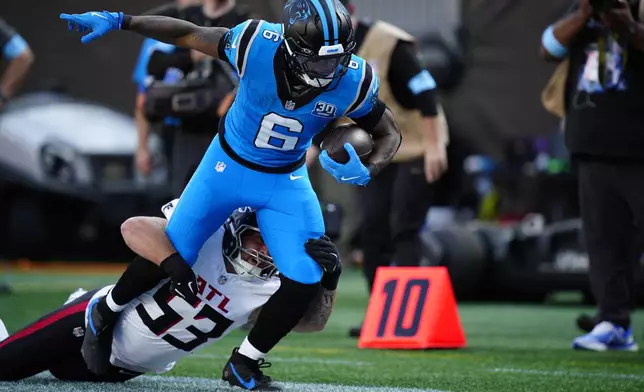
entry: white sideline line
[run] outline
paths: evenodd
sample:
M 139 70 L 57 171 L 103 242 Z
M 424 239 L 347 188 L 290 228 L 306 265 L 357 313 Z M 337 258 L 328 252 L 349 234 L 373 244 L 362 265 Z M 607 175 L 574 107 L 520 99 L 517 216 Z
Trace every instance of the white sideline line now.
M 220 380 L 216 379 L 189 377 L 179 377 L 156 375 L 142 376 L 122 384 L 85 383 L 56 381 L 52 383 L 53 377 L 47 371 L 24 381 L 6 383 L 0 382 L 0 391 L 23 392 L 50 392 L 54 391 L 67 392 L 119 392 L 126 391 L 147 392 L 170 391 L 197 392 L 232 392 L 241 391 L 241 389 L 232 387 Z M 286 392 L 450 392 L 442 390 L 387 387 L 348 386 L 325 384 L 277 382 Z
M 349 386 L 326 384 L 314 384 L 278 382 L 277 384 L 285 387 L 285 391 L 312 392 L 333 392 L 337 391 L 348 392 L 450 392 L 448 391 L 433 389 L 421 389 L 388 387 Z M 144 376 L 140 378 L 140 381 L 147 380 L 158 383 L 168 383 L 202 385 L 212 388 L 215 387 L 214 391 L 220 392 L 229 391 L 237 391 L 240 389 L 231 387 L 219 380 L 201 378 L 185 377 Z
M 301 363 L 319 364 L 330 365 L 337 365 L 360 366 L 369 366 L 373 364 L 370 362 L 366 362 L 335 359 L 323 359 L 307 358 L 303 357 L 299 358 L 288 358 L 271 356 L 268 359 L 269 362 Z M 186 358 L 220 359 L 227 359 L 231 356 L 227 355 L 210 354 L 203 353 L 199 354 L 193 354 Z
M 565 371 L 557 371 L 537 370 L 527 369 L 505 368 L 496 368 L 491 370 L 492 372 L 532 374 L 536 375 L 559 376 L 593 377 L 608 378 L 621 379 L 644 380 L 644 376 L 635 374 L 606 373 L 587 372 Z

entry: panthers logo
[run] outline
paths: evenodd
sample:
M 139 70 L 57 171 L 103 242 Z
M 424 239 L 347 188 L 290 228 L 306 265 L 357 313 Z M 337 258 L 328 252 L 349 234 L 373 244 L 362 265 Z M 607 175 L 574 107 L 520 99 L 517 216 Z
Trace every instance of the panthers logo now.
M 289 27 L 295 23 L 299 21 L 303 21 L 308 19 L 311 15 L 311 11 L 308 2 L 305 0 L 289 0 L 285 8 L 287 15 L 289 15 Z

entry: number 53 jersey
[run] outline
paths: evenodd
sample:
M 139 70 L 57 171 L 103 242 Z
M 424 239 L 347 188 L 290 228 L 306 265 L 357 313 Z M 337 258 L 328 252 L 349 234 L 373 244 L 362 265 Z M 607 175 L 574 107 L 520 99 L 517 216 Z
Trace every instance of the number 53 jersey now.
M 331 82 L 333 87 L 318 93 L 312 90 L 296 98 L 292 97 L 286 74 L 287 65 L 282 40 L 282 25 L 259 20 L 249 20 L 231 29 L 219 42 L 220 58 L 229 61 L 240 77 L 240 83 L 235 100 L 221 124 L 225 140 L 234 152 L 243 159 L 257 165 L 268 167 L 280 167 L 296 162 L 303 157 L 311 142 L 312 138 L 336 118 L 343 117 L 360 118 L 371 112 L 378 100 L 379 80 L 365 60 L 353 55 L 349 64 L 347 72 L 340 80 Z
M 135 300 L 123 311 L 114 331 L 111 360 L 112 364 L 119 367 L 142 373 L 155 372 L 159 373 L 171 370 L 175 362 L 194 351 L 220 339 L 231 331 L 245 324 L 252 312 L 261 307 L 279 287 L 280 279 L 275 277 L 268 281 L 256 279 L 252 281 L 242 280 L 236 274 L 227 272 L 222 252 L 223 229 L 219 229 L 205 244 L 193 269 L 198 278 L 200 300 L 194 307 L 169 292 L 170 282 L 165 280 L 151 290 Z M 95 297 L 106 295 L 112 286 L 108 286 L 97 293 Z

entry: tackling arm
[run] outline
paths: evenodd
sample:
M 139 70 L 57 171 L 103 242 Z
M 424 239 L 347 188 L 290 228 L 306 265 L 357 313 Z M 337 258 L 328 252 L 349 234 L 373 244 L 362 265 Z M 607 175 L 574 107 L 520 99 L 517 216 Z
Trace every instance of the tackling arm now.
M 330 290 L 320 287 L 320 290 L 317 296 L 311 303 L 307 311 L 298 324 L 293 329 L 293 331 L 303 333 L 319 332 L 323 330 L 327 323 L 333 309 L 336 298 L 336 290 Z M 261 308 L 257 308 L 249 317 L 248 323 L 254 325 L 261 310 Z
M 134 252 L 143 258 L 159 265 L 172 254 L 176 253 L 176 251 L 165 233 L 165 228 L 167 224 L 167 220 L 162 218 L 152 217 L 134 217 L 125 221 L 121 226 L 121 232 L 126 245 Z
M 321 287 L 318 296 L 312 301 L 308 310 L 297 325 L 294 327 L 293 331 L 302 333 L 315 332 L 320 332 L 325 328 L 334 306 L 336 297 L 336 290 L 332 291 Z
M 196 276 L 190 267 L 177 252 L 165 233 L 167 219 L 152 217 L 135 217 L 129 219 L 122 224 L 121 229 L 122 235 L 128 247 L 141 257 L 158 265 L 171 278 L 172 284 L 169 289 L 193 305 L 198 300 L 196 291 L 198 287 Z
M 123 17 L 122 29 L 132 31 L 151 38 L 177 46 L 193 49 L 218 59 L 219 57 L 219 43 L 221 39 L 229 30 L 228 28 L 218 27 L 201 27 L 192 23 L 178 19 L 162 16 L 126 16 Z

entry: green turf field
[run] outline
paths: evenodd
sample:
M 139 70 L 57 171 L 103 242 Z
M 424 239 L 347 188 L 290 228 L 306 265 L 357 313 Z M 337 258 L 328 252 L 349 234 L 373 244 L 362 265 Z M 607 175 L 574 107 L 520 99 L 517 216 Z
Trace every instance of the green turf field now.
M 289 391 L 403 391 L 407 388 L 450 392 L 593 391 L 644 391 L 644 353 L 601 353 L 575 352 L 570 349 L 571 340 L 579 333 L 572 322 L 579 311 L 591 309 L 574 306 L 502 305 L 463 304 L 458 307 L 468 341 L 468 347 L 460 350 L 408 351 L 361 350 L 356 347 L 357 341 L 348 337 L 347 328 L 361 321 L 367 301 L 364 285 L 359 274 L 349 270 L 342 279 L 337 306 L 325 331 L 317 334 L 294 334 L 286 338 L 268 357 L 274 365 L 266 373 L 285 383 Z M 244 337 L 244 332 L 234 332 L 224 340 L 193 355 L 182 362 L 166 377 L 148 377 L 119 386 L 97 385 L 72 385 L 58 382 L 54 383 L 45 375 L 21 384 L 0 383 L 0 391 L 159 391 L 228 391 L 216 380 L 230 352 Z M 8 279 L 16 289 L 16 295 L 0 298 L 0 315 L 11 332 L 62 303 L 71 291 L 77 287 L 92 288 L 111 282 L 111 277 L 97 277 L 25 275 L 9 275 Z M 635 319 L 635 335 L 640 338 L 644 331 L 644 318 L 638 314 Z M 335 387 L 328 384 L 354 387 Z

